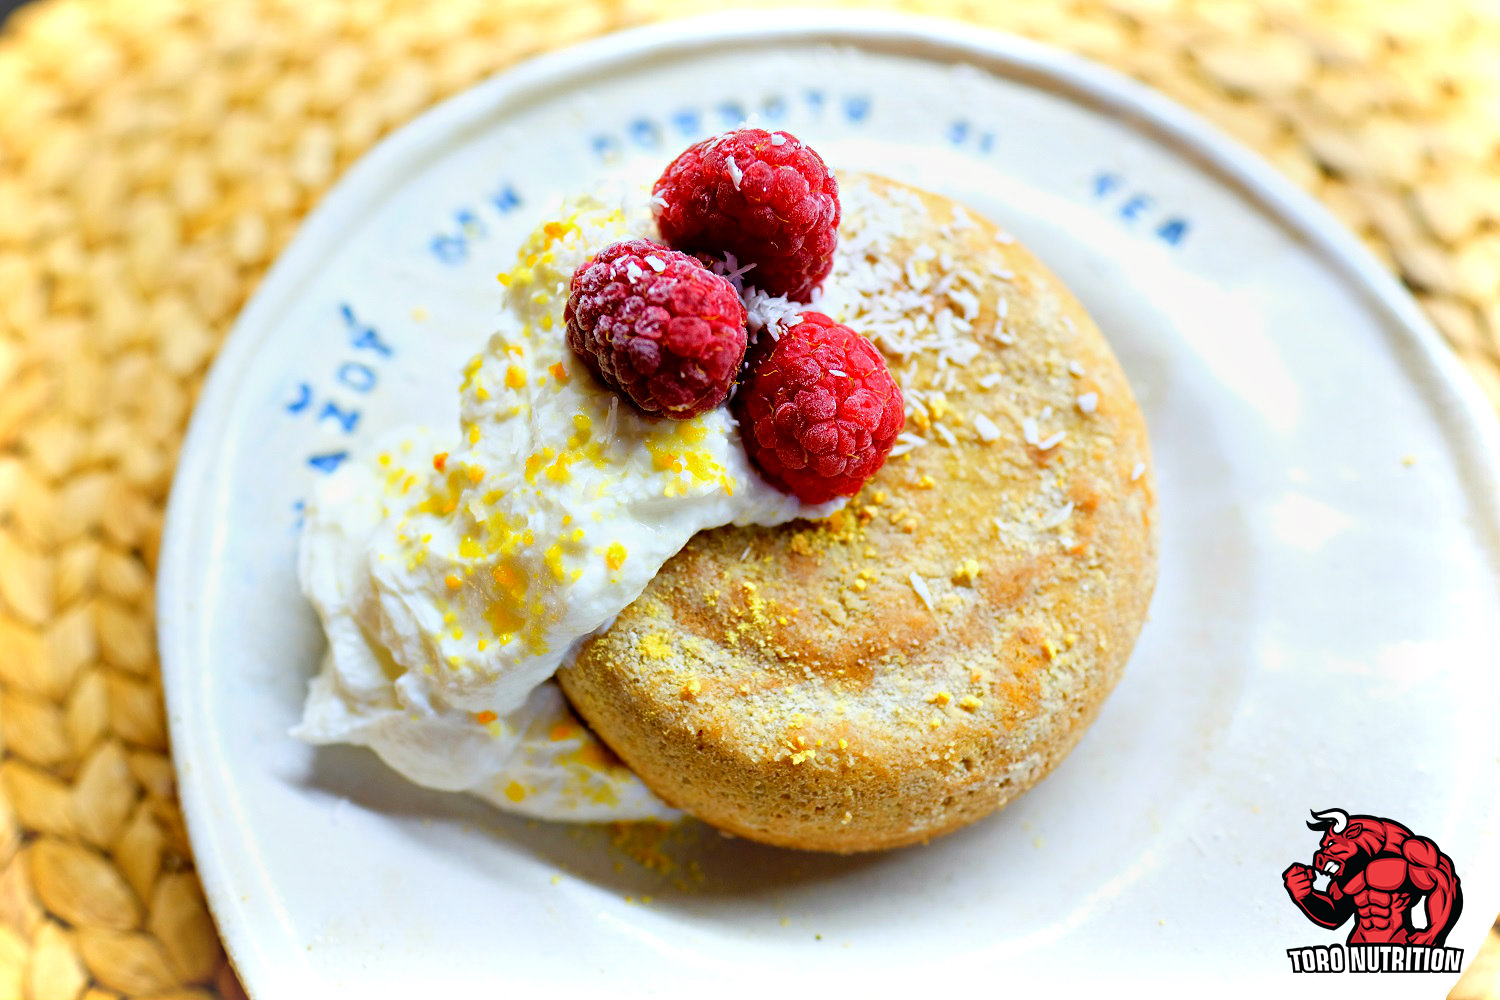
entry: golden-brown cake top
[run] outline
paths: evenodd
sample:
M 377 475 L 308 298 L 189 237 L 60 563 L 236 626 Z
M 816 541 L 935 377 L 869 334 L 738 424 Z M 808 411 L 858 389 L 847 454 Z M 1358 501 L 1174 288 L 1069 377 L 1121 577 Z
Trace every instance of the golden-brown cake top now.
M 856 849 L 920 839 L 963 822 L 963 796 L 990 803 L 1004 786 L 1026 787 L 1070 747 L 1113 682 L 1139 628 L 1155 577 L 1154 503 L 1145 426 L 1120 368 L 1093 322 L 1061 284 L 1018 243 L 948 200 L 874 177 L 844 173 L 842 251 L 821 307 L 877 343 L 907 399 L 907 426 L 889 462 L 845 509 L 826 521 L 771 528 L 727 528 L 700 534 L 661 571 L 645 593 L 560 676 L 583 717 L 666 799 L 730 830 L 798 846 Z

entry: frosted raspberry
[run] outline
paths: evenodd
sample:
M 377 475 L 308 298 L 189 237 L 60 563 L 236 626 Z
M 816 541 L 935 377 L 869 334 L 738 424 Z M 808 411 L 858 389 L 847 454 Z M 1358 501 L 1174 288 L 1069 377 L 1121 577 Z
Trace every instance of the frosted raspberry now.
M 688 419 L 722 403 L 731 388 L 747 347 L 746 311 L 730 281 L 708 270 L 696 259 L 645 239 L 614 243 L 584 263 L 574 273 L 565 313 L 568 343 L 598 377 L 645 413 L 676 419 Z
M 741 264 L 754 263 L 755 269 L 746 275 L 746 281 L 768 293 L 806 302 L 831 269 L 841 214 L 836 179 L 818 154 L 789 133 L 745 128 L 695 144 L 678 156 L 655 183 L 657 220 L 664 240 L 683 250 L 734 254 Z
M 877 349 L 864 337 L 824 315 L 808 311 L 761 357 L 731 402 L 748 452 L 766 480 L 807 503 L 821 503 L 839 496 L 852 496 L 881 468 L 904 424 L 904 403 L 901 391 Z

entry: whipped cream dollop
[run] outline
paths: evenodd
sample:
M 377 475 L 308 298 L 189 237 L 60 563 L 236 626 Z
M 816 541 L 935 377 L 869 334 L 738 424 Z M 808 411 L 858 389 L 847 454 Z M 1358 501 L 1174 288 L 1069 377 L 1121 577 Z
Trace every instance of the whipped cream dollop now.
M 775 525 L 800 517 L 827 517 L 842 501 L 811 508 L 765 483 L 751 467 L 727 406 L 685 421 L 647 419 L 598 382 L 566 344 L 563 313 L 573 272 L 587 257 L 619 239 L 658 236 L 645 192 L 614 203 L 595 195 L 575 198 L 524 243 L 515 269 L 500 276 L 505 287 L 498 329 L 463 371 L 458 432 L 410 428 L 383 437 L 371 454 L 347 463 L 321 485 L 308 505 L 299 563 L 301 586 L 321 616 L 330 648 L 294 734 L 310 742 L 365 744 L 407 779 L 432 788 L 473 793 L 509 810 L 546 818 L 592 821 L 675 816 L 578 721 L 551 677 L 589 636 L 608 626 L 697 531 L 727 524 Z

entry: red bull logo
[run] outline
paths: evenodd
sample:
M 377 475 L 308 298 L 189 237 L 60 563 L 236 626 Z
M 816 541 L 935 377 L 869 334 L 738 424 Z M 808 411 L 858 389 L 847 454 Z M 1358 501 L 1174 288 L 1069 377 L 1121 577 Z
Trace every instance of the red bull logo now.
M 1288 949 L 1294 972 L 1332 972 L 1459 971 L 1463 950 L 1444 945 L 1462 910 L 1462 889 L 1452 861 L 1433 841 L 1390 819 L 1330 809 L 1314 813 L 1308 827 L 1323 834 L 1309 864 L 1294 862 L 1283 873 L 1284 886 L 1293 904 L 1315 925 L 1332 931 L 1351 924 L 1345 944 Z

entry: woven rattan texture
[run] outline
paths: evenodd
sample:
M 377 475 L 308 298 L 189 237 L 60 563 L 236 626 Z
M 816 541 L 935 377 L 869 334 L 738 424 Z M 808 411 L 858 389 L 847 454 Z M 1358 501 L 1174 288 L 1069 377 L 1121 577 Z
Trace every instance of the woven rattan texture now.
M 705 9 L 701 1 L 351 0 L 46 0 L 22 11 L 0 36 L 0 772 L 0 999 L 241 996 L 202 900 L 174 791 L 153 636 L 153 580 L 165 498 L 189 410 L 217 345 L 265 270 L 317 197 L 380 136 L 444 97 L 529 55 L 622 27 Z M 1319 197 L 1405 280 L 1491 398 L 1500 405 L 1500 12 L 1448 0 L 1250 3 L 1239 0 L 1013 0 L 966 3 L 912 0 L 886 6 L 967 19 L 1073 49 L 1137 76 L 1222 125 Z M 1452 994 L 1466 999 L 1500 997 L 1500 961 L 1491 947 Z

